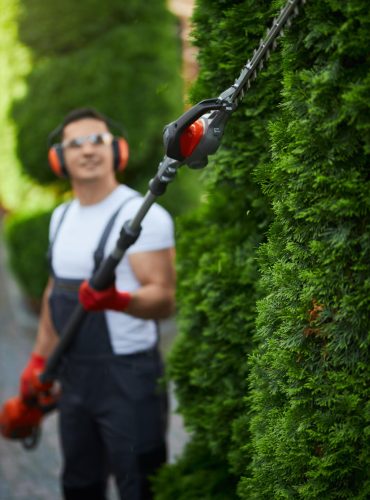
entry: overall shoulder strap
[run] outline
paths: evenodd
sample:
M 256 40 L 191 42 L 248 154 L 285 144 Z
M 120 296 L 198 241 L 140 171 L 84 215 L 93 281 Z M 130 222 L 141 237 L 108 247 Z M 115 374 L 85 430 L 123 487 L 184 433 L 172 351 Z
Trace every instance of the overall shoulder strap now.
M 103 260 L 104 256 L 104 252 L 105 246 L 110 234 L 113 227 L 115 221 L 122 208 L 127 205 L 130 201 L 139 197 L 139 195 L 133 195 L 125 200 L 116 210 L 112 215 L 108 221 L 107 225 L 106 225 L 94 254 L 94 272 L 97 270 Z
M 65 217 L 72 203 L 71 201 L 70 201 L 61 206 L 63 207 L 62 212 L 62 213 L 58 222 L 57 225 L 55 232 L 51 240 L 50 241 L 49 246 L 47 252 L 47 259 L 50 271 L 53 275 L 52 264 L 52 252 L 53 246 L 55 242 Z

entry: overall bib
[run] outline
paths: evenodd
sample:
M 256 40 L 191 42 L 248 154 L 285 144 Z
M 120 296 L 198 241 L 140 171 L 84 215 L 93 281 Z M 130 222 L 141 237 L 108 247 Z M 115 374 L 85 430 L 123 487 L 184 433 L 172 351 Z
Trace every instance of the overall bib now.
M 158 380 L 163 374 L 163 366 L 157 346 L 149 350 L 131 354 L 114 354 L 111 344 L 104 311 L 98 312 L 89 312 L 63 362 L 59 377 L 62 388 L 59 423 L 62 452 L 64 460 L 62 478 L 64 496 L 66 500 L 104 500 L 107 479 L 110 472 L 114 475 L 121 500 L 151 500 L 148 476 L 166 461 L 165 437 L 167 421 L 167 390 L 159 388 Z M 53 274 L 51 257 L 49 257 L 54 284 L 49 300 L 52 322 L 60 335 L 70 315 L 78 303 L 78 290 L 82 280 L 68 279 Z M 94 256 L 96 270 L 103 258 L 105 245 L 121 206 L 112 216 L 104 230 Z M 49 256 L 68 208 L 66 206 L 49 251 Z

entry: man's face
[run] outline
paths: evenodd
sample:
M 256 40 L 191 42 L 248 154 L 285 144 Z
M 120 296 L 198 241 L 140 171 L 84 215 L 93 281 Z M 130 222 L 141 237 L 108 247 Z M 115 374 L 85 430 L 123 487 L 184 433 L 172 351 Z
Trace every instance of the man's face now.
M 112 137 L 105 123 L 94 118 L 83 118 L 69 124 L 64 128 L 62 145 L 65 160 L 68 172 L 72 180 L 81 181 L 94 181 L 107 176 L 114 176 L 113 161 Z

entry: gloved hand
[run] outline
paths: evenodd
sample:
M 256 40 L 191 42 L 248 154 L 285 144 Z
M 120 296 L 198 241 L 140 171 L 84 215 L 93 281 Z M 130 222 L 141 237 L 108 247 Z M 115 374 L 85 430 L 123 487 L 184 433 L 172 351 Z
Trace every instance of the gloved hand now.
M 48 388 L 50 384 L 42 384 L 39 380 L 39 375 L 44 371 L 46 363 L 46 358 L 36 353 L 32 353 L 27 364 L 22 373 L 20 379 L 20 392 L 21 396 L 25 399 L 35 396 L 37 392 L 44 390 Z
M 129 292 L 120 292 L 113 286 L 107 289 L 100 291 L 91 288 L 88 282 L 84 281 L 81 285 L 79 291 L 79 299 L 85 310 L 99 311 L 108 309 L 122 312 L 126 310 L 130 302 L 132 297 Z

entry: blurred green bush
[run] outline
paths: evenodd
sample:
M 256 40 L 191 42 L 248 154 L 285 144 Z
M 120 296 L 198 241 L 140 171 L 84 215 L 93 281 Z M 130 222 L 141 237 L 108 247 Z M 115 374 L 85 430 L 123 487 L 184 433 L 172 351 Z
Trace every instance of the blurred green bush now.
M 4 234 L 8 252 L 9 265 L 26 296 L 30 301 L 36 305 L 40 299 L 48 277 L 48 265 L 46 256 L 48 245 L 48 229 L 51 213 L 50 211 L 43 211 L 32 214 L 15 214 L 6 216 Z

